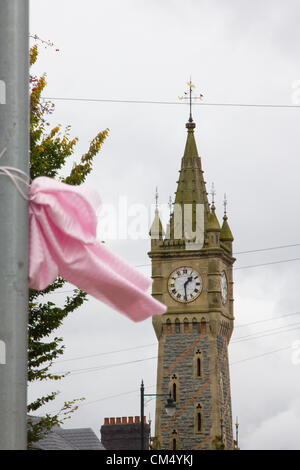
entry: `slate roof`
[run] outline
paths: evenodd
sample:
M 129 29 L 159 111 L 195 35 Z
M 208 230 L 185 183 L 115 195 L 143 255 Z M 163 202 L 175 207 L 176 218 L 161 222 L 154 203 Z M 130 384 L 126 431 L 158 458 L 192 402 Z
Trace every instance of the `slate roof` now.
M 102 444 L 94 432 L 91 428 L 85 428 L 65 429 L 58 426 L 55 426 L 51 432 L 47 434 L 44 438 L 40 440 L 35 443 L 34 448 L 38 450 L 106 450 Z

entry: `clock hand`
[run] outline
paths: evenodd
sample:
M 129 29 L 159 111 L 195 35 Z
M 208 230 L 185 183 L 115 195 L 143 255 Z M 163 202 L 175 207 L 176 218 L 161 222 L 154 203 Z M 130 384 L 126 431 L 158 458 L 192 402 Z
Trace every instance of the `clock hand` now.
M 187 295 L 186 286 L 186 282 L 184 285 L 185 299 L 186 301 L 187 299 Z
M 189 277 L 188 277 L 184 284 L 185 298 L 186 300 L 187 298 L 187 293 L 186 288 L 188 283 L 192 281 L 192 276 L 191 276 Z

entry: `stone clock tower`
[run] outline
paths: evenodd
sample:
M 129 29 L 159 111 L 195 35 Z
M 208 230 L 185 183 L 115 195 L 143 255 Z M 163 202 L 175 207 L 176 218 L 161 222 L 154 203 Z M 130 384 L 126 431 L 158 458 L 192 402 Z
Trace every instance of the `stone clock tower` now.
M 153 282 L 152 295 L 167 306 L 167 311 L 163 316 L 153 316 L 153 324 L 158 340 L 157 400 L 156 407 L 155 432 L 157 447 L 161 449 L 200 450 L 220 448 L 233 449 L 231 400 L 228 355 L 228 345 L 233 329 L 233 289 L 232 266 L 235 260 L 232 255 L 232 247 L 233 237 L 227 221 L 226 210 L 221 227 L 216 216 L 214 202 L 209 204 L 200 160 L 194 136 L 195 124 L 190 116 L 187 126 L 187 139 L 181 166 L 174 207 L 182 208 L 182 221 L 187 207 L 191 210 L 193 231 L 199 227 L 204 236 L 201 244 L 190 245 L 183 222 L 179 237 L 174 212 L 170 215 L 170 222 L 165 236 L 157 208 L 150 232 L 151 238 L 151 249 L 149 253 L 152 263 L 152 274 Z M 176 405 L 176 414 L 172 418 L 165 413 L 164 406 L 170 393 Z M 203 216 L 197 218 L 197 207 L 201 209 L 199 214 Z

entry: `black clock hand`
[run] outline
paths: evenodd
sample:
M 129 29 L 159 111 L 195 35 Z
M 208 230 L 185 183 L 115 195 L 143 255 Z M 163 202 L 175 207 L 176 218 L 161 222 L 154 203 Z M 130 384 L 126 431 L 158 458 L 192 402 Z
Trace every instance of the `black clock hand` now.
M 188 283 L 192 281 L 192 276 L 191 276 L 185 281 L 184 285 L 185 297 L 187 300 L 187 295 L 186 288 Z

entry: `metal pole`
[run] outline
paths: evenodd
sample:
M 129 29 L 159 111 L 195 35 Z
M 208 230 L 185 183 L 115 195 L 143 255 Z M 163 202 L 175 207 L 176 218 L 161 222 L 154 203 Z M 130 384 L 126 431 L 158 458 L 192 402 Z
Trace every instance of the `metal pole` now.
M 22 198 L 12 182 L 7 176 L 0 175 L 0 369 L 0 450 L 26 450 L 26 400 L 27 378 L 27 352 L 28 270 L 27 265 L 28 239 L 28 211 L 27 202 Z M 0 0 L 0 152 L 6 147 L 7 151 L 0 161 L 0 165 L 15 167 L 27 173 L 29 169 L 29 102 L 28 97 L 29 79 L 28 52 L 29 32 L 28 19 L 29 13 L 28 0 Z
M 141 414 L 140 418 L 141 422 L 141 450 L 144 450 L 144 384 L 142 379 L 142 381 L 140 390 L 141 404 Z

